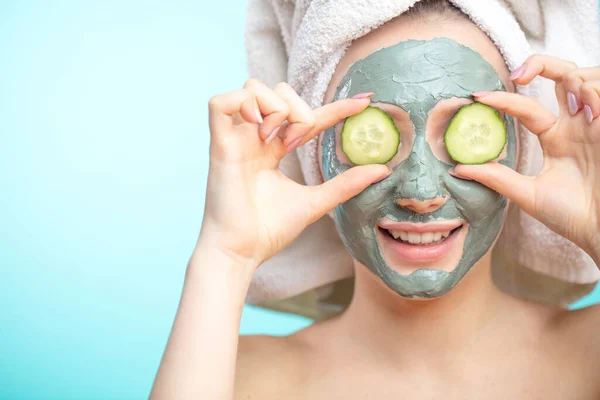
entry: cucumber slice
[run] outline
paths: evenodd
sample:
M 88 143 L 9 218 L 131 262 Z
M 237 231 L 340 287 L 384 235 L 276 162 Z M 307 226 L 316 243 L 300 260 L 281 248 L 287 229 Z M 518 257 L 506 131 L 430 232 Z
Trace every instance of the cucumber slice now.
M 474 103 L 462 107 L 451 120 L 445 133 L 444 142 L 448 153 L 453 160 L 462 164 L 483 164 L 496 158 L 503 152 L 507 139 L 506 127 L 503 120 L 496 109 L 480 103 Z
M 351 162 L 356 165 L 379 164 L 384 164 L 390 161 L 397 153 L 400 142 L 400 135 L 392 119 L 385 112 L 378 108 L 370 106 L 360 113 L 347 118 L 344 123 L 341 135 L 341 140 L 342 150 Z

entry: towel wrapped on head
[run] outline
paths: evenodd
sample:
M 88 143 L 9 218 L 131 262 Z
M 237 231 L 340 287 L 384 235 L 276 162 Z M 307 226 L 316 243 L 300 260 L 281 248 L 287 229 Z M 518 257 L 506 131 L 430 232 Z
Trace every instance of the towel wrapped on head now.
M 352 42 L 387 22 L 405 13 L 415 12 L 415 7 L 456 7 L 490 37 L 503 56 L 510 71 L 516 70 L 532 53 L 549 53 L 575 62 L 580 66 L 594 66 L 600 64 L 600 24 L 595 0 L 572 0 L 561 2 L 498 0 L 384 0 L 373 2 L 362 0 L 250 0 L 246 33 L 246 44 L 250 77 L 259 79 L 272 87 L 280 81 L 287 81 L 313 109 L 322 105 L 325 92 L 339 62 Z M 295 242 L 257 269 L 246 300 L 250 303 L 305 315 L 318 319 L 340 311 L 347 304 L 353 287 L 348 280 L 353 274 L 352 260 L 338 236 L 333 221 L 327 216 L 305 230 Z M 569 241 L 556 234 L 512 204 L 508 211 L 507 220 L 492 255 L 492 273 L 495 284 L 506 292 L 529 299 L 566 306 L 591 291 L 600 276 L 598 269 L 589 256 Z M 317 140 L 313 140 L 284 158 L 280 167 L 285 174 L 299 183 L 315 185 L 323 182 L 317 156 Z M 517 171 L 526 175 L 535 175 L 542 169 L 543 155 L 536 137 L 520 125 L 520 154 Z M 536 79 L 531 85 L 517 88 L 519 93 L 536 97 L 551 110 L 558 111 L 552 82 Z

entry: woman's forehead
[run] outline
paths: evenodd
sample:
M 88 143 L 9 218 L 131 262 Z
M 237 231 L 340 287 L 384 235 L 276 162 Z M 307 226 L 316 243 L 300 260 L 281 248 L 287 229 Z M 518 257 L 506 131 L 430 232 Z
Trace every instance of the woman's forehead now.
M 401 106 L 405 105 L 416 109 L 430 110 L 440 100 L 456 97 L 469 98 L 474 91 L 491 91 L 504 89 L 502 82 L 493 67 L 476 51 L 448 38 L 436 38 L 429 40 L 409 40 L 378 50 L 353 64 L 340 83 L 336 97 L 342 99 L 364 92 L 374 92 L 373 101 L 380 101 Z
M 467 19 L 461 20 L 441 21 L 435 24 L 427 23 L 419 23 L 410 19 L 398 18 L 387 23 L 355 41 L 350 45 L 342 59 L 338 64 L 325 95 L 325 102 L 330 102 L 339 84 L 352 65 L 383 48 L 390 47 L 409 40 L 418 40 L 425 41 L 440 38 L 447 38 L 472 49 L 493 67 L 508 91 L 514 91 L 514 85 L 508 80 L 509 72 L 504 59 L 489 37 L 474 24 Z

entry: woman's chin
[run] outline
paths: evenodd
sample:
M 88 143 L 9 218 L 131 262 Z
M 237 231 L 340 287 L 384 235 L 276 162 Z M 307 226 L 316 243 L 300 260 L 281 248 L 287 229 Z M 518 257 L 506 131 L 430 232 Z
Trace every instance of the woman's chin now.
M 396 239 L 387 231 L 379 227 L 375 228 L 376 238 L 387 265 L 392 269 L 404 275 L 409 275 L 418 270 L 439 270 L 449 272 L 455 269 L 463 255 L 463 249 L 469 226 L 466 222 L 452 232 L 449 236 L 440 241 L 427 244 L 416 244 L 401 240 L 401 238 Z

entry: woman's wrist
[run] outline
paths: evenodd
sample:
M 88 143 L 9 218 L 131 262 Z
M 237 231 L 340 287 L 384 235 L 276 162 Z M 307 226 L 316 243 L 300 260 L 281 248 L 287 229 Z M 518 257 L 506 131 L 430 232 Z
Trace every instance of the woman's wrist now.
M 199 241 L 190 259 L 186 273 L 186 280 L 192 279 L 210 283 L 214 287 L 219 286 L 220 283 L 224 284 L 229 290 L 240 290 L 246 293 L 255 270 L 258 266 L 255 261 L 232 254 L 216 246 L 203 241 Z

